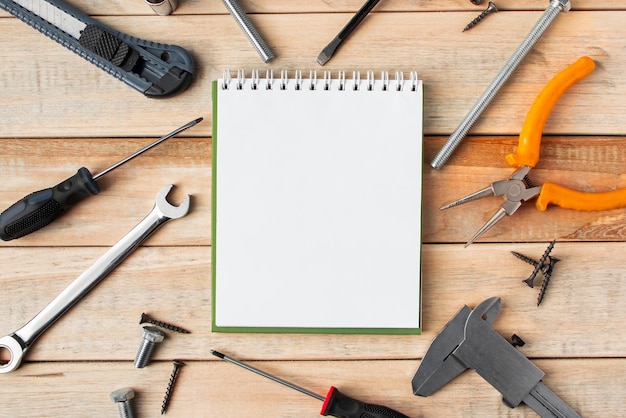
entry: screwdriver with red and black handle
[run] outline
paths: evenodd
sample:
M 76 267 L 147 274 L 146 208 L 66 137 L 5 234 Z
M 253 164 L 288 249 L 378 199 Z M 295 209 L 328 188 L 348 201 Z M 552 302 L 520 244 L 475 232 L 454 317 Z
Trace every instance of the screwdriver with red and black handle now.
M 0 214 L 0 238 L 5 241 L 16 239 L 36 231 L 51 223 L 67 209 L 87 197 L 99 194 L 100 190 L 96 180 L 118 167 L 175 135 L 199 123 L 204 118 L 198 118 L 189 122 L 97 174 L 93 176 L 87 168 L 82 167 L 71 177 L 52 187 L 29 194 L 12 205 Z
M 335 387 L 331 386 L 327 396 L 323 397 L 315 393 L 289 382 L 244 363 L 215 350 L 210 350 L 211 354 L 283 385 L 289 387 L 323 402 L 322 410 L 319 415 L 328 416 L 332 416 L 340 418 L 410 418 L 399 412 L 385 406 L 365 403 L 350 397 L 342 393 Z

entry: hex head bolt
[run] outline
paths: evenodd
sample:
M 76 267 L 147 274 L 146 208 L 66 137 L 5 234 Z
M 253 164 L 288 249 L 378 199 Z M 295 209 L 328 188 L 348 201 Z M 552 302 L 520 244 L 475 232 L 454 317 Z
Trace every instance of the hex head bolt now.
M 133 389 L 129 387 L 125 387 L 114 391 L 110 394 L 110 398 L 113 402 L 117 404 L 120 416 L 120 418 L 133 418 L 132 406 L 130 401 L 136 396 Z
M 164 333 L 155 327 L 145 326 L 142 330 L 142 342 L 138 351 L 133 365 L 137 368 L 144 368 L 147 364 L 149 360 L 154 349 L 156 343 L 159 343 L 163 341 L 165 336 Z

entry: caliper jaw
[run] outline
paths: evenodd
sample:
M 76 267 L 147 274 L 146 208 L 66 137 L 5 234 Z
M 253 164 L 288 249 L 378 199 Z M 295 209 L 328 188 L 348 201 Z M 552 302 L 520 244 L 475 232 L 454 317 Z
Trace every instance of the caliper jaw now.
M 513 408 L 524 402 L 543 417 L 556 417 L 579 418 L 578 414 L 540 382 L 545 374 L 531 362 L 512 345 L 491 327 L 501 309 L 501 298 L 494 297 L 484 301 L 474 309 L 464 306 L 437 336 L 432 343 L 412 380 L 413 391 L 415 395 L 428 396 L 435 392 L 455 377 L 468 368 L 473 369 L 502 394 L 504 404 Z

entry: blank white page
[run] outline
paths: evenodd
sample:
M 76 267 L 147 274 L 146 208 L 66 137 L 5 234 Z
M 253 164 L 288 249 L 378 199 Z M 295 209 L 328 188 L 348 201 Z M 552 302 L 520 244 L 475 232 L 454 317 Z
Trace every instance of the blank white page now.
M 226 90 L 222 79 L 214 83 L 213 136 L 213 327 L 214 331 L 259 332 L 419 333 L 421 318 L 421 230 L 423 93 L 421 80 L 394 81 L 364 80 L 355 85 L 355 81 L 319 80 L 309 89 L 310 80 L 275 79 L 268 90 L 264 79 L 253 89 L 253 80 L 231 79 Z

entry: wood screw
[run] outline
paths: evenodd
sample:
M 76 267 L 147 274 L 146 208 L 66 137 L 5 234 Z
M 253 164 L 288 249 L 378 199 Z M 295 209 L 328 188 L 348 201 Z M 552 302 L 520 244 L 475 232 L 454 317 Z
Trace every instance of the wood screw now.
M 180 369 L 184 365 L 183 361 L 175 360 L 173 362 L 174 367 L 171 374 L 166 391 L 163 401 L 161 411 L 162 416 L 166 412 L 177 377 Z
M 147 323 L 164 329 L 173 331 L 179 333 L 185 334 L 189 334 L 190 331 L 178 326 L 165 322 L 157 320 L 151 317 L 147 313 L 142 313 L 139 323 L 142 324 Z
M 489 2 L 487 9 L 486 9 L 479 15 L 474 19 L 467 25 L 464 27 L 463 32 L 468 30 L 475 26 L 477 24 L 482 20 L 489 14 L 497 12 L 498 10 L 494 2 Z M 474 3 L 477 4 L 479 3 Z

